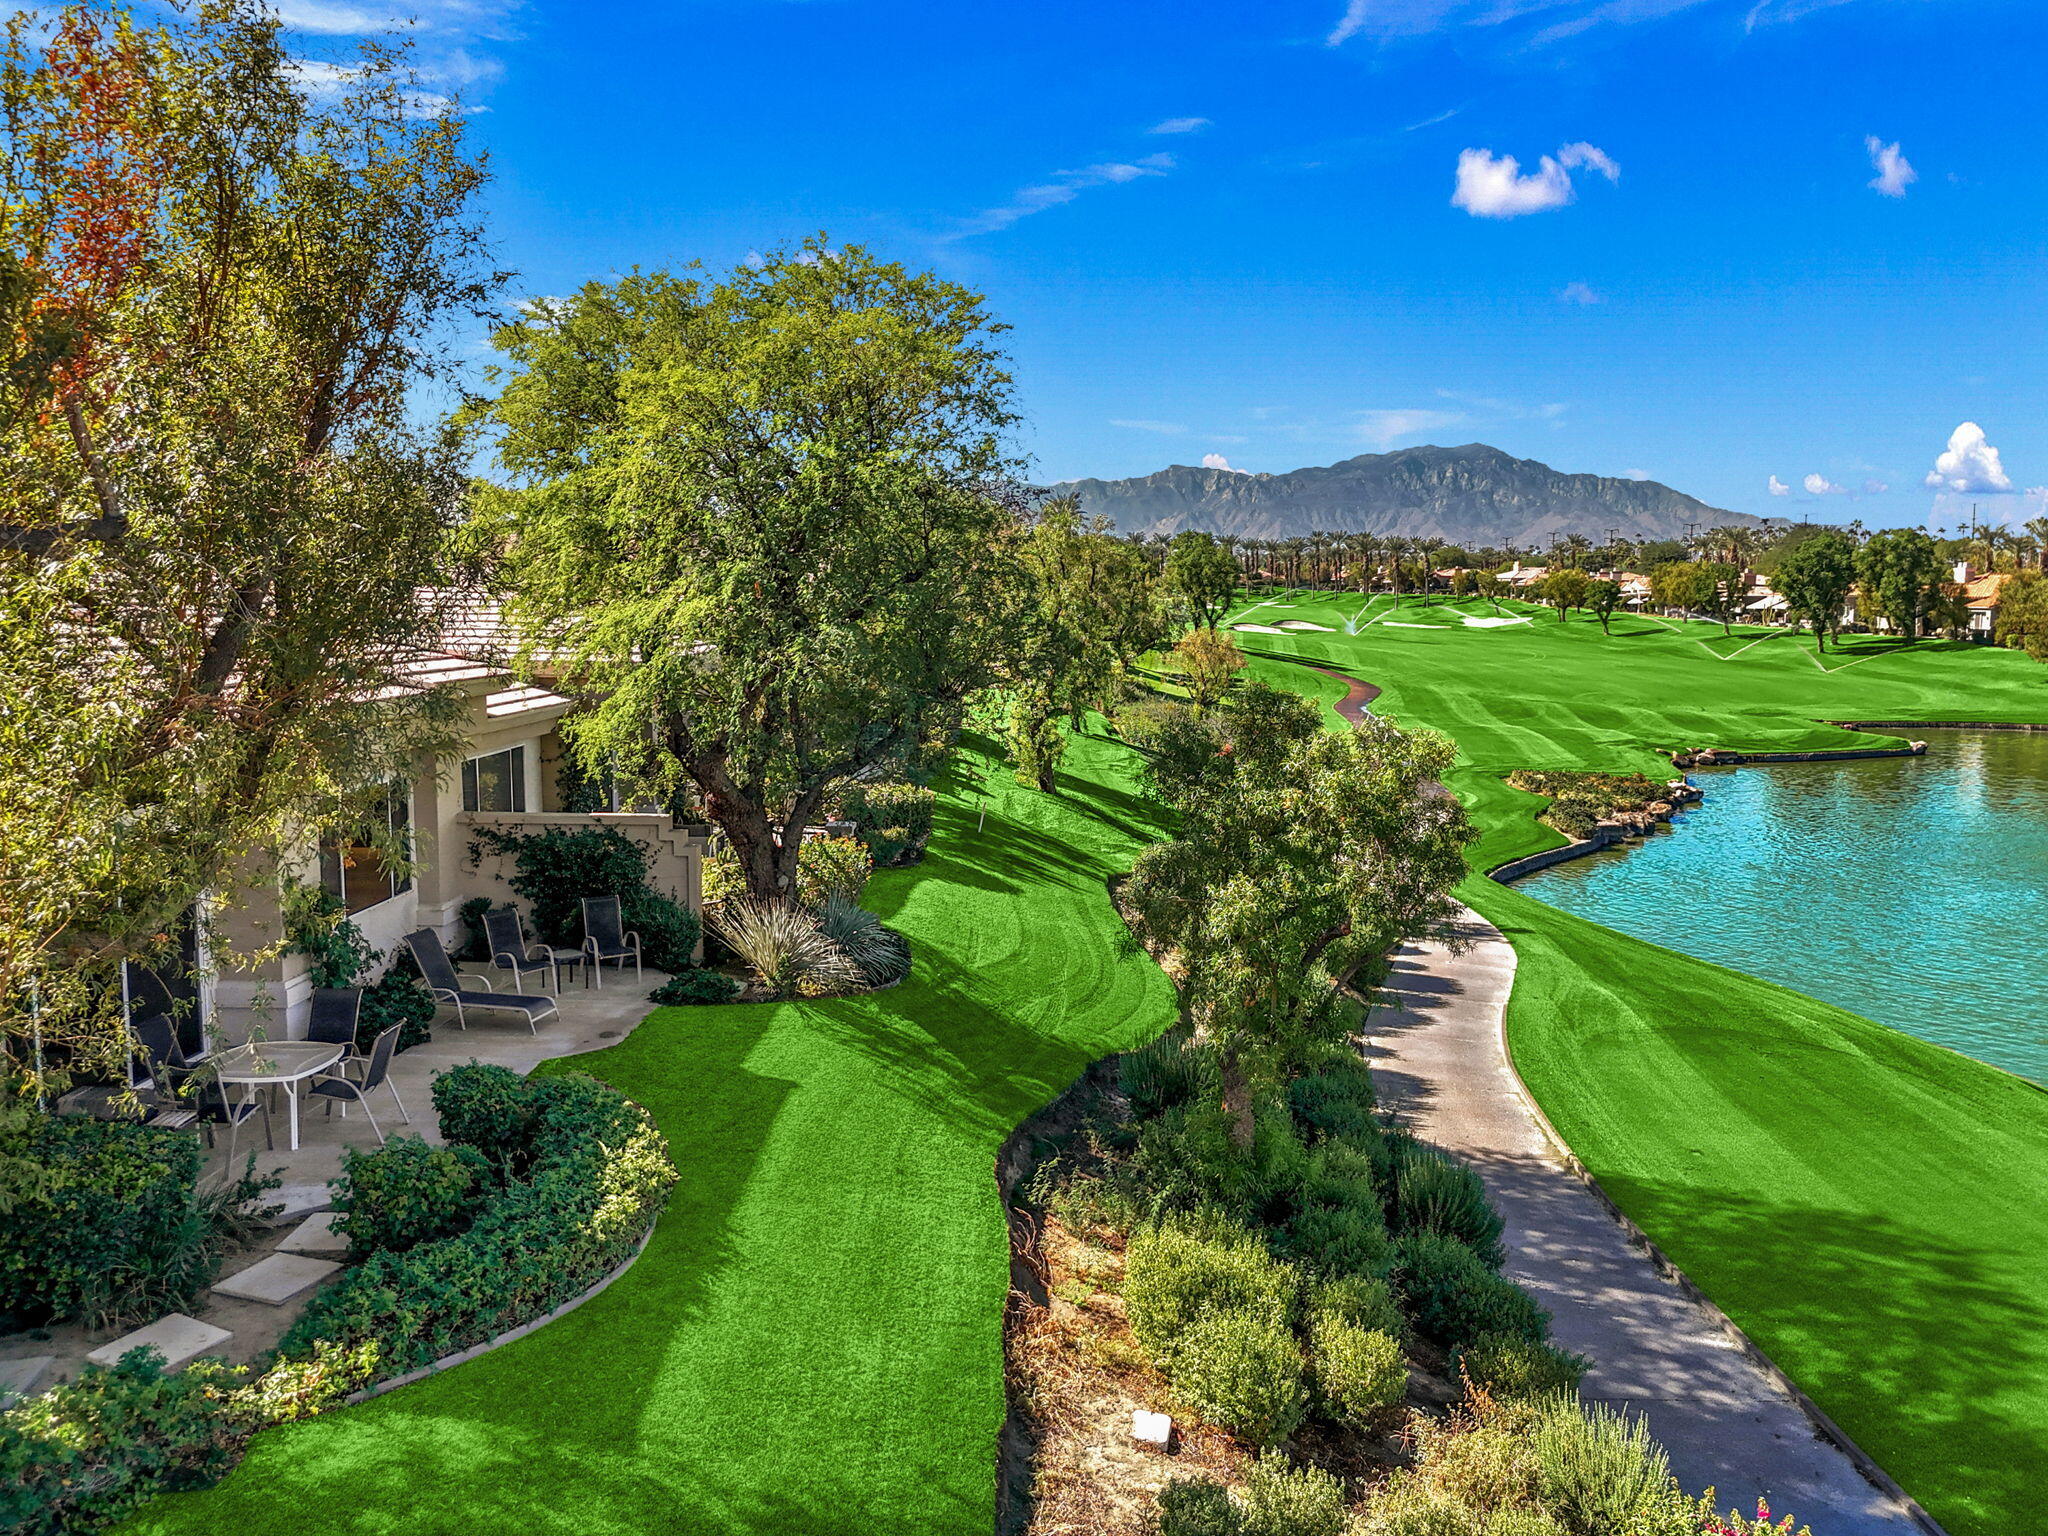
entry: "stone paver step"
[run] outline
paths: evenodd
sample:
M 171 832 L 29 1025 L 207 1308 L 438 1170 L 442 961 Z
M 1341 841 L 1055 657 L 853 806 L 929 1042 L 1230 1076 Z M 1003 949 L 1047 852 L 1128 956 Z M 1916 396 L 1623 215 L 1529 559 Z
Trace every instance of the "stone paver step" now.
M 112 1367 L 125 1354 L 138 1347 L 153 1347 L 162 1355 L 167 1369 L 178 1370 L 200 1356 L 214 1351 L 232 1337 L 230 1331 L 179 1313 L 172 1313 L 157 1321 L 114 1340 L 89 1353 L 87 1359 L 90 1363 Z
M 42 1355 L 0 1361 L 0 1408 L 5 1408 L 22 1398 L 40 1392 L 55 1365 L 54 1356 Z
M 324 1211 L 308 1217 L 279 1243 L 280 1250 L 309 1255 L 338 1255 L 346 1252 L 349 1243 L 346 1237 L 334 1231 L 332 1225 L 337 1213 Z
M 234 1275 L 216 1282 L 212 1288 L 216 1295 L 279 1306 L 341 1269 L 339 1264 L 299 1254 L 276 1252 Z

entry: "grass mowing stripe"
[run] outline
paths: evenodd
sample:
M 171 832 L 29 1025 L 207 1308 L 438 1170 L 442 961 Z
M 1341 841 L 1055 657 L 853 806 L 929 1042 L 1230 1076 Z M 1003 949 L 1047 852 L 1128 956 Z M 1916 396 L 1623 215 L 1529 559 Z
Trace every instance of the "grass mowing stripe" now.
M 1149 959 L 1130 953 L 1104 883 L 1159 832 L 1121 745 L 1087 735 L 1072 741 L 1056 797 L 1016 787 L 1005 767 L 984 762 L 989 815 L 956 784 L 942 798 L 938 831 L 923 865 L 876 875 L 866 902 L 912 939 L 916 969 L 903 986 L 871 996 L 810 1002 L 657 1010 L 619 1045 L 543 1069 L 589 1071 L 614 1083 L 657 1115 L 683 1178 L 639 1263 L 597 1299 L 523 1340 L 381 1399 L 259 1435 L 246 1462 L 213 1491 L 160 1498 L 122 1528 L 147 1533 L 572 1533 L 576 1536 L 906 1532 L 986 1535 L 994 1523 L 995 1444 L 1004 1409 L 1000 1325 L 1008 1284 L 1007 1233 L 991 1170 L 1006 1134 L 1100 1056 L 1141 1043 L 1172 1021 L 1171 986 Z
M 1507 1029 L 1517 1066 L 1555 1124 L 1613 1197 L 1796 1379 L 1957 1536 L 2034 1536 L 2048 1440 L 2048 1095 L 2023 1080 L 1787 989 L 1601 928 L 1475 874 L 1460 893 L 1506 933 L 1519 958 Z M 1845 640 L 1839 672 L 1816 679 L 1806 646 L 1759 649 L 1736 670 L 1706 666 L 1690 646 L 1649 630 L 1608 638 L 1583 621 L 1486 630 L 1398 630 L 1264 637 L 1263 651 L 1326 664 L 1382 687 L 1374 712 L 1452 735 L 1462 758 L 1449 780 L 1483 832 L 1473 860 L 1482 869 L 1561 841 L 1532 818 L 1539 802 L 1501 782 L 1516 767 L 1671 773 L 1651 749 L 1710 745 L 1761 751 L 1867 748 L 1874 738 L 1826 725 L 1828 718 L 2048 722 L 2048 672 L 2019 654 L 1962 643 Z M 1714 895 L 1673 891 L 1672 933 L 1681 933 L 1687 905 Z

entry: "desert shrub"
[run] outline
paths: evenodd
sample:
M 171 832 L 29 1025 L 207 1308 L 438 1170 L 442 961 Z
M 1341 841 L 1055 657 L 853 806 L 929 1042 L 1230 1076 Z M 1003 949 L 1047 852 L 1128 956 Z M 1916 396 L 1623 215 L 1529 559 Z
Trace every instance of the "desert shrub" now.
M 1108 1231 L 1122 1233 L 1130 1231 L 1143 1218 L 1144 1194 L 1130 1175 L 1129 1164 L 1111 1164 L 1102 1169 L 1075 1170 L 1058 1161 L 1041 1164 L 1026 1183 L 1026 1201 L 1042 1209 L 1070 1230 L 1080 1234 Z
M 1516 1507 L 1497 1510 L 1486 1516 L 1481 1527 L 1481 1536 L 1568 1536 L 1566 1530 L 1547 1511 L 1533 1507 Z
M 618 896 L 624 930 L 641 934 L 645 963 L 665 971 L 677 971 L 693 965 L 701 928 L 695 914 L 647 885 L 646 853 L 615 827 L 553 828 L 525 834 L 489 826 L 473 827 L 472 863 L 485 847 L 513 859 L 514 872 L 506 879 L 512 890 L 531 904 L 535 934 L 550 945 L 574 948 L 582 942 L 581 898 Z
M 1314 1138 L 1340 1137 L 1367 1143 L 1378 1138 L 1381 1129 L 1374 1115 L 1375 1102 L 1369 1079 L 1362 1071 L 1332 1070 L 1298 1076 L 1288 1086 L 1289 1105 L 1295 1117 Z
M 1548 1313 L 1511 1281 L 1492 1270 L 1466 1245 L 1436 1232 L 1423 1231 L 1406 1234 L 1398 1243 L 1398 1281 L 1411 1319 L 1420 1333 L 1448 1349 L 1467 1344 L 1487 1334 L 1499 1334 L 1543 1343 L 1548 1335 Z
M 902 979 L 910 970 L 910 946 L 904 935 L 884 925 L 879 917 L 843 897 L 836 895 L 827 897 L 819 911 L 819 925 L 861 973 L 862 980 L 868 987 L 880 987 Z
M 1238 1495 L 1242 1536 L 1344 1536 L 1350 1518 L 1342 1483 L 1330 1474 L 1311 1466 L 1291 1467 L 1282 1457 L 1269 1455 L 1261 1458 L 1247 1469 Z
M 1407 1368 L 1398 1336 L 1319 1313 L 1311 1322 L 1310 1341 L 1318 1405 L 1325 1416 L 1344 1426 L 1371 1434 L 1392 1428 L 1401 1415 L 1407 1384 Z
M 1338 1321 L 1364 1329 L 1382 1331 L 1399 1338 L 1405 1334 L 1407 1326 L 1390 1286 L 1384 1279 L 1353 1274 L 1328 1277 L 1318 1280 L 1309 1291 L 1307 1308 L 1311 1324 L 1326 1320 Z
M 1291 1117 L 1279 1101 L 1259 1105 L 1254 1112 L 1254 1134 L 1249 1161 L 1250 1190 L 1256 1214 L 1264 1225 L 1284 1224 L 1301 1203 L 1302 1190 L 1310 1168 L 1310 1153 Z
M 1376 1214 L 1381 1212 L 1381 1198 L 1374 1159 L 1349 1142 L 1330 1140 L 1316 1147 L 1310 1155 L 1301 1190 L 1301 1201 L 1304 1207 L 1368 1208 Z
M 367 1052 L 377 1035 L 393 1025 L 401 1026 L 396 1048 L 401 1052 L 431 1041 L 431 1025 L 437 1006 L 431 992 L 414 970 L 395 962 L 379 980 L 364 989 L 360 1004 L 356 1042 L 358 1049 Z
M 1113 712 L 1112 723 L 1119 737 L 1133 747 L 1146 752 L 1156 751 L 1165 732 L 1179 719 L 1192 713 L 1188 705 L 1169 698 L 1149 694 L 1119 705 Z
M 1237 1214 L 1249 1214 L 1259 1200 L 1250 1160 L 1232 1139 L 1230 1119 L 1218 1101 L 1202 1095 L 1184 1105 L 1174 1107 L 1141 1124 L 1133 1164 L 1160 1208 L 1187 1211 L 1210 1206 Z
M 1483 1335 L 1457 1351 L 1452 1362 L 1452 1371 L 1497 1398 L 1538 1398 L 1576 1390 L 1589 1364 L 1584 1357 L 1517 1336 Z
M 1433 1231 L 1465 1243 L 1491 1267 L 1498 1268 L 1505 1256 L 1500 1242 L 1504 1224 L 1476 1172 L 1437 1149 L 1411 1142 L 1396 1155 L 1392 1223 L 1398 1231 Z
M 1218 1221 L 1167 1225 L 1135 1234 L 1127 1245 L 1124 1297 L 1134 1337 L 1159 1362 L 1172 1357 L 1183 1337 L 1203 1313 L 1216 1310 L 1252 1316 L 1284 1328 L 1292 1313 L 1297 1281 L 1292 1268 L 1275 1260 L 1256 1236 Z
M 710 917 L 712 929 L 729 949 L 753 972 L 756 980 L 775 997 L 828 995 L 858 987 L 863 979 L 857 966 L 823 929 L 815 912 L 794 904 L 735 899 L 722 903 Z
M 855 824 L 857 836 L 868 846 L 877 868 L 911 860 L 927 845 L 932 833 L 938 796 L 928 787 L 907 783 L 854 783 L 841 794 L 840 817 Z
M 1360 1536 L 1484 1536 L 1482 1517 L 1453 1495 L 1431 1487 L 1404 1474 L 1398 1474 L 1377 1492 L 1356 1528 Z
M 212 1279 L 204 1251 L 193 1246 L 201 1146 L 192 1132 L 77 1116 L 27 1115 L 10 1122 L 0 1155 L 36 1166 L 41 1176 L 29 1191 L 0 1208 L 0 1309 L 32 1318 L 69 1319 L 90 1310 L 105 1312 L 112 1274 L 156 1274 L 167 1294 L 184 1300 Z
M 531 1139 L 534 1104 L 530 1081 L 502 1066 L 472 1062 L 443 1071 L 432 1081 L 431 1094 L 445 1141 L 475 1149 L 500 1168 L 520 1166 Z
M 742 983 L 718 970 L 692 967 L 679 973 L 649 993 L 649 1001 L 664 1006 L 722 1004 L 731 1002 L 742 991 Z
M 805 837 L 798 851 L 797 896 L 802 905 L 816 907 L 835 897 L 851 904 L 857 903 L 873 871 L 874 858 L 864 843 L 856 837 Z
M 1242 1309 L 1210 1308 L 1201 1312 L 1174 1343 L 1167 1373 L 1175 1393 L 1207 1420 L 1221 1425 L 1257 1447 L 1268 1447 L 1286 1438 L 1306 1415 L 1307 1401 L 1300 1347 L 1292 1331 L 1260 1305 Z
M 1241 1536 L 1242 1526 L 1237 1507 L 1223 1484 L 1207 1479 L 1175 1479 L 1159 1494 L 1156 1536 Z
M 1284 1241 L 1289 1255 L 1320 1274 L 1384 1276 L 1393 1269 L 1395 1252 L 1377 1203 L 1330 1208 L 1313 1207 L 1296 1216 L 1287 1228 Z
M 1562 1395 L 1543 1404 L 1529 1435 L 1542 1501 L 1572 1536 L 1688 1536 L 1698 1528 L 1698 1504 L 1682 1496 L 1664 1452 L 1649 1435 L 1645 1420 L 1598 1405 L 1584 1406 Z
M 466 1146 L 430 1146 L 419 1137 L 400 1135 L 372 1151 L 344 1147 L 342 1172 L 335 1183 L 333 1228 L 349 1240 L 351 1258 L 359 1260 L 378 1252 L 400 1252 L 462 1230 L 473 1215 L 480 1185 L 489 1186 L 489 1164 L 481 1152 Z
M 1190 1030 L 1177 1027 L 1166 1031 L 1151 1042 L 1118 1058 L 1119 1084 L 1130 1103 L 1133 1116 L 1143 1121 L 1172 1108 L 1186 1103 L 1215 1078 L 1215 1052 L 1211 1047 L 1194 1044 Z

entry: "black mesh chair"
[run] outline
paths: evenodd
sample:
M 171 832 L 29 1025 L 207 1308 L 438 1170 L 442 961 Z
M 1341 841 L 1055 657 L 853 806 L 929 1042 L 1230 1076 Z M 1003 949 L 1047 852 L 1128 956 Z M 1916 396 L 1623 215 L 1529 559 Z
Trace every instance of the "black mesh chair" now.
M 622 972 L 625 961 L 630 958 L 635 966 L 637 984 L 642 978 L 641 938 L 638 932 L 624 932 L 620 898 L 614 897 L 581 897 L 582 922 L 585 936 L 582 948 L 584 958 L 601 991 L 602 963 L 616 960 Z
M 486 910 L 482 918 L 492 966 L 498 970 L 512 970 L 515 987 L 530 970 L 549 973 L 555 993 L 560 993 L 559 962 L 552 947 L 527 939 L 516 909 L 506 906 Z
M 446 953 L 438 932 L 424 928 L 407 935 L 403 941 L 412 954 L 427 985 L 437 1001 L 454 1007 L 459 1025 L 466 1030 L 466 1009 L 490 1009 L 522 1013 L 536 1035 L 538 1018 L 558 1013 L 557 1002 L 549 996 L 494 992 L 487 977 L 475 977 L 482 988 L 466 988 Z
M 306 1090 L 308 1094 L 325 1100 L 327 1113 L 331 1115 L 335 1103 L 340 1102 L 345 1117 L 350 1103 L 359 1104 L 382 1145 L 386 1139 L 369 1107 L 369 1094 L 379 1087 L 387 1088 L 404 1124 L 411 1124 L 409 1115 L 388 1075 L 403 1026 L 394 1024 L 378 1034 L 366 1054 L 353 1061 L 345 1060 L 334 1069 L 315 1077 Z M 348 1075 L 351 1067 L 360 1069 L 360 1077 Z
M 215 1126 L 225 1125 L 229 1128 L 228 1161 L 233 1164 L 240 1125 L 259 1112 L 263 1117 L 267 1149 L 275 1150 L 268 1102 L 259 1093 L 231 1101 L 221 1085 L 206 1075 L 204 1063 L 188 1063 L 177 1042 L 175 1029 L 167 1017 L 151 1014 L 130 1024 L 141 1049 L 157 1114 L 165 1116 L 187 1109 L 204 1128 L 209 1148 L 216 1144 Z
M 310 1041 L 341 1045 L 344 1049 L 344 1058 L 354 1055 L 360 1016 L 362 988 L 317 988 L 313 991 L 306 1038 Z

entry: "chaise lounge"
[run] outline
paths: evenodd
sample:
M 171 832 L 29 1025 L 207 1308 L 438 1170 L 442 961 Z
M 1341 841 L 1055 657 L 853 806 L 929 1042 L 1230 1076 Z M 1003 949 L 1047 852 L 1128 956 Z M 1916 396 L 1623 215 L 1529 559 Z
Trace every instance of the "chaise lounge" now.
M 435 930 L 425 928 L 406 935 L 404 941 L 436 1001 L 453 1006 L 459 1026 L 467 1030 L 466 1009 L 493 1010 L 522 1013 L 535 1035 L 539 1018 L 559 1013 L 555 999 L 542 994 L 496 993 L 487 977 L 468 978 L 482 983 L 481 989 L 465 987 Z

